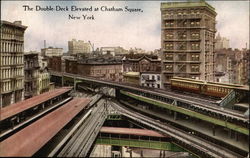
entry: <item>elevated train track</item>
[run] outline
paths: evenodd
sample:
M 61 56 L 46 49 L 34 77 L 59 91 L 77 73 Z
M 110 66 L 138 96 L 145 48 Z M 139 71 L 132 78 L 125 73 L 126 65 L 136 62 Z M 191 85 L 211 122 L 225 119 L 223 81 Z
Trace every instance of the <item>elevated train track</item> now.
M 51 76 L 52 75 L 60 77 L 65 76 L 72 79 L 74 85 L 74 81 L 78 81 L 79 82 L 84 81 L 90 83 L 90 84 L 103 85 L 118 89 L 119 90 L 123 90 L 154 99 L 166 102 L 171 102 L 171 104 L 175 102 L 179 103 L 179 105 L 204 114 L 211 114 L 220 119 L 229 120 L 239 121 L 243 123 L 244 124 L 249 124 L 249 118 L 248 118 L 242 113 L 228 109 L 220 107 L 215 103 L 208 102 L 206 99 L 197 98 L 179 94 L 174 92 L 166 91 L 164 94 L 162 91 L 152 90 L 154 89 L 145 88 L 137 86 L 133 86 L 121 83 L 114 82 L 110 81 L 106 81 L 90 77 L 82 76 L 74 74 L 65 73 L 51 72 Z
M 133 110 L 128 109 L 116 103 L 112 103 L 113 108 L 118 110 L 122 113 L 121 114 L 126 116 L 136 121 L 146 125 L 154 129 L 163 134 L 173 137 L 176 144 L 181 146 L 185 146 L 186 149 L 192 153 L 196 154 L 194 155 L 199 155 L 199 157 L 223 157 L 238 158 L 246 156 L 244 154 L 244 156 L 229 150 L 221 146 L 215 144 L 209 141 L 193 135 L 191 135 L 188 133 L 171 125 L 164 123 L 158 121 L 136 112 Z

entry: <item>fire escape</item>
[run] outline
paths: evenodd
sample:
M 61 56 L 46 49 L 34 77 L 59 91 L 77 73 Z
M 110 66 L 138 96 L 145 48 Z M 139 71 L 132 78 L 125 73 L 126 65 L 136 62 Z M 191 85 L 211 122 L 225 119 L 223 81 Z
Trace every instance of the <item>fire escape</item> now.
M 178 31 L 178 37 L 177 41 L 178 41 L 176 49 L 179 51 L 184 51 L 183 54 L 179 54 L 177 59 L 178 63 L 177 71 L 175 72 L 179 73 L 182 73 L 183 71 L 182 69 L 186 66 L 186 62 L 185 64 L 186 58 L 186 54 L 185 50 L 187 49 L 187 29 L 186 31 L 187 23 L 187 19 L 179 19 L 177 22 L 177 26 L 183 28 L 183 30 Z

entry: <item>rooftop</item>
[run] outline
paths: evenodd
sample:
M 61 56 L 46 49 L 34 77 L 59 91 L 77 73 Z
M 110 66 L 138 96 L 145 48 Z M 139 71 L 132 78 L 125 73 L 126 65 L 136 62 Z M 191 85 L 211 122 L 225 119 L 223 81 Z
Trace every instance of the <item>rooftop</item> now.
M 27 27 L 27 26 L 22 25 L 22 22 L 20 21 L 15 21 L 12 23 L 8 21 L 1 20 L 1 25 L 6 25 L 13 26 L 17 28 L 21 28 L 25 30 Z
M 215 13 L 216 13 L 215 10 L 216 9 L 209 4 L 203 0 L 193 0 L 195 1 L 179 2 L 171 2 L 161 3 L 161 9 L 179 8 L 183 8 L 198 7 L 206 7 L 211 11 Z

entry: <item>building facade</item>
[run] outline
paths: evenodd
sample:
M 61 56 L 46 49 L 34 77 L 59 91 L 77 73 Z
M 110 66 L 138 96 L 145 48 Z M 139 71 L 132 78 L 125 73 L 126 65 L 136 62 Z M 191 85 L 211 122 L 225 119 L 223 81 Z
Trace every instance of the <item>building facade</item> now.
M 78 71 L 78 74 L 85 76 L 96 77 L 100 79 L 107 80 L 111 81 L 122 82 L 123 77 L 122 72 L 122 64 L 121 62 L 119 63 L 78 63 L 77 67 Z
M 38 61 L 40 69 L 44 69 L 48 67 L 48 58 L 43 56 L 38 53 L 39 54 L 38 57 Z
M 124 57 L 122 61 L 123 63 L 123 71 L 126 72 L 159 72 L 160 74 L 161 68 L 161 60 L 158 59 L 157 56 L 147 56 L 143 54 L 137 54 L 135 55 L 128 55 Z
M 38 94 L 38 89 L 39 71 L 38 54 L 34 52 L 29 52 L 24 54 L 24 65 L 25 83 L 24 85 L 25 89 L 25 94 L 24 92 L 25 99 L 29 98 Z
M 141 72 L 140 75 L 140 85 L 146 87 L 159 88 L 157 89 L 162 88 L 161 74 L 156 72 Z
M 63 54 L 63 48 L 59 48 L 47 47 L 49 48 L 45 48 L 41 49 L 42 56 L 50 57 L 55 56 L 62 56 Z
M 101 47 L 100 50 L 102 55 L 110 55 L 115 56 L 124 55 L 128 53 L 128 51 L 121 47 Z
M 43 94 L 41 93 L 47 92 L 49 91 L 51 87 L 50 86 L 50 75 L 48 71 L 46 70 L 48 69 L 43 69 L 45 70 L 40 70 L 39 74 L 39 78 L 38 80 L 39 84 L 38 89 L 38 94 Z
M 71 55 L 75 55 L 79 54 L 90 53 L 91 51 L 91 47 L 90 43 L 85 43 L 84 41 L 80 40 L 77 41 L 76 39 L 72 39 L 71 41 L 68 41 L 68 49 L 69 49 L 68 53 Z
M 216 31 L 215 26 L 215 21 L 216 13 L 214 8 L 204 1 L 199 1 L 197 2 L 175 2 L 161 3 L 161 19 L 162 23 L 161 42 L 162 54 L 161 52 L 162 70 L 162 75 L 164 84 L 167 84 L 173 76 L 185 77 L 192 78 L 209 81 L 214 81 L 214 40 Z
M 55 56 L 48 58 L 48 69 L 52 70 L 53 71 L 62 72 L 62 59 L 61 58 L 63 57 L 58 56 Z
M 20 101 L 24 99 L 24 65 L 23 61 L 24 55 L 24 33 L 27 27 L 22 25 L 21 21 L 16 21 L 12 23 L 7 21 L 1 21 L 1 39 L 0 62 L 0 108 L 16 102 Z
M 226 37 L 221 37 L 220 34 L 218 34 L 215 39 L 215 50 L 226 49 L 230 48 L 229 43 L 229 39 L 225 38 Z

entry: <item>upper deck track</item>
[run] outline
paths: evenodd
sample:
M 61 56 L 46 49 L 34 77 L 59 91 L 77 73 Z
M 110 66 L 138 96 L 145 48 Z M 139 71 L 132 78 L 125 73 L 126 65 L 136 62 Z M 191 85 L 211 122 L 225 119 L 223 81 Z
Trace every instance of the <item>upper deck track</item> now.
M 215 103 L 208 102 L 206 99 L 204 99 L 197 97 L 184 95 L 169 91 L 164 92 L 161 90 L 157 90 L 136 86 L 134 86 L 118 82 L 117 82 L 102 80 L 96 78 L 83 76 L 75 74 L 65 73 L 51 71 L 52 75 L 58 76 L 62 76 L 63 75 L 69 77 L 75 78 L 78 80 L 83 80 L 91 82 L 95 82 L 107 85 L 111 87 L 118 87 L 121 89 L 128 90 L 132 90 L 139 91 L 145 93 L 149 93 L 158 96 L 165 97 L 179 101 L 190 104 L 191 105 L 197 108 L 198 108 L 215 113 L 239 120 L 241 120 L 245 122 L 249 122 L 249 118 L 245 118 L 244 113 L 239 113 L 239 112 L 228 109 L 222 108 Z

